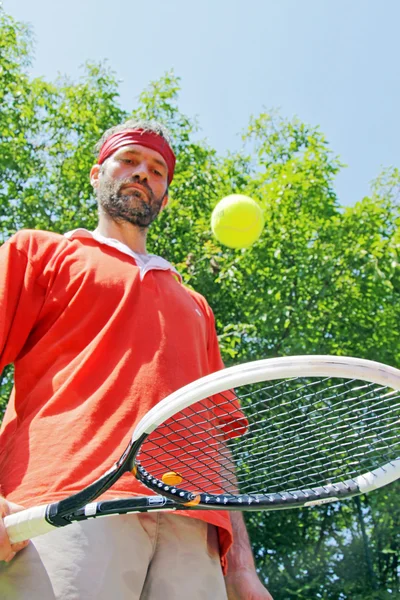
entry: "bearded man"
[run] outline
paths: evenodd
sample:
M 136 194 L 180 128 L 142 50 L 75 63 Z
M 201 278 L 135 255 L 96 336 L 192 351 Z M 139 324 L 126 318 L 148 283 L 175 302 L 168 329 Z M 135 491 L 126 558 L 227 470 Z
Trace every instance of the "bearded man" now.
M 106 131 L 97 146 L 98 158 L 89 175 L 98 200 L 99 220 L 94 232 L 79 228 L 64 235 L 35 230 L 21 230 L 0 248 L 0 371 L 9 363 L 15 364 L 15 384 L 1 428 L 0 479 L 3 496 L 0 502 L 2 516 L 30 506 L 55 502 L 78 491 L 100 476 L 124 450 L 134 425 L 162 398 L 199 377 L 223 368 L 211 309 L 202 296 L 184 286 L 176 269 L 166 259 L 146 253 L 147 229 L 168 203 L 168 188 L 174 176 L 175 158 L 167 130 L 159 123 L 130 121 Z M 156 600 L 211 599 L 272 600 L 258 579 L 242 515 L 219 511 L 191 511 L 179 513 L 152 513 L 83 521 L 20 544 L 11 545 L 0 518 L 0 596 L 12 600 L 110 600 Z M 134 477 L 124 476 L 100 498 L 126 497 L 143 493 Z

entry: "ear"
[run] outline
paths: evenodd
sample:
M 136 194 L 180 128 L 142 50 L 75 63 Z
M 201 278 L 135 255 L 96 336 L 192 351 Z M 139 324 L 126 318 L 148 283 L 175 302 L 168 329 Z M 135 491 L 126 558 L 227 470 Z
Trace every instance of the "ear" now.
M 161 209 L 159 210 L 163 210 L 167 205 L 169 200 L 167 192 L 164 197 L 161 205 Z
M 91 168 L 90 175 L 90 181 L 93 188 L 96 188 L 98 183 L 101 167 L 100 165 L 96 164 Z

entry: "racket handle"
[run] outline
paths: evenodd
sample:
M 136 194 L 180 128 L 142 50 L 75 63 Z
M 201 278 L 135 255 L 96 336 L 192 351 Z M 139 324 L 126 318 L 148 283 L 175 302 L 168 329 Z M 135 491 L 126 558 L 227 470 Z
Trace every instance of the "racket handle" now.
M 42 505 L 11 514 L 5 517 L 4 518 L 4 524 L 11 543 L 21 542 L 46 533 L 56 528 L 45 519 L 47 505 Z

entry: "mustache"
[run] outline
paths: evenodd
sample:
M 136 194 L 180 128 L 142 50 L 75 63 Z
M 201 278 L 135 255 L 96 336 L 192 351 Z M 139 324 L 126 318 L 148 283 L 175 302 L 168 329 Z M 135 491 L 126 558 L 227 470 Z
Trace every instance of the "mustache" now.
M 150 198 L 153 198 L 153 192 L 149 185 L 146 181 L 142 180 L 141 181 L 139 176 L 133 176 L 135 177 L 128 178 L 119 183 L 118 191 L 119 191 L 125 186 L 133 184 L 138 184 L 144 188 L 147 192 Z

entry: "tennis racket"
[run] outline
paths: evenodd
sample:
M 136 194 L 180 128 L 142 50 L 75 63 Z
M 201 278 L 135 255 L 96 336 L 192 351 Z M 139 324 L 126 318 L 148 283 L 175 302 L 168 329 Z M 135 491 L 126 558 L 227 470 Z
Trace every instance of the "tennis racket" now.
M 55 503 L 28 509 L 4 518 L 11 542 L 21 541 L 76 521 L 108 515 L 157 510 L 182 510 L 215 509 L 251 511 L 283 509 L 328 503 L 371 491 L 397 479 L 400 474 L 400 370 L 375 362 L 354 358 L 327 356 L 296 356 L 256 361 L 225 369 L 202 378 L 180 389 L 160 402 L 139 422 L 123 455 L 103 476 L 78 493 Z M 97 498 L 108 489 L 126 472 L 130 472 L 151 491 L 151 495 L 97 502 Z

